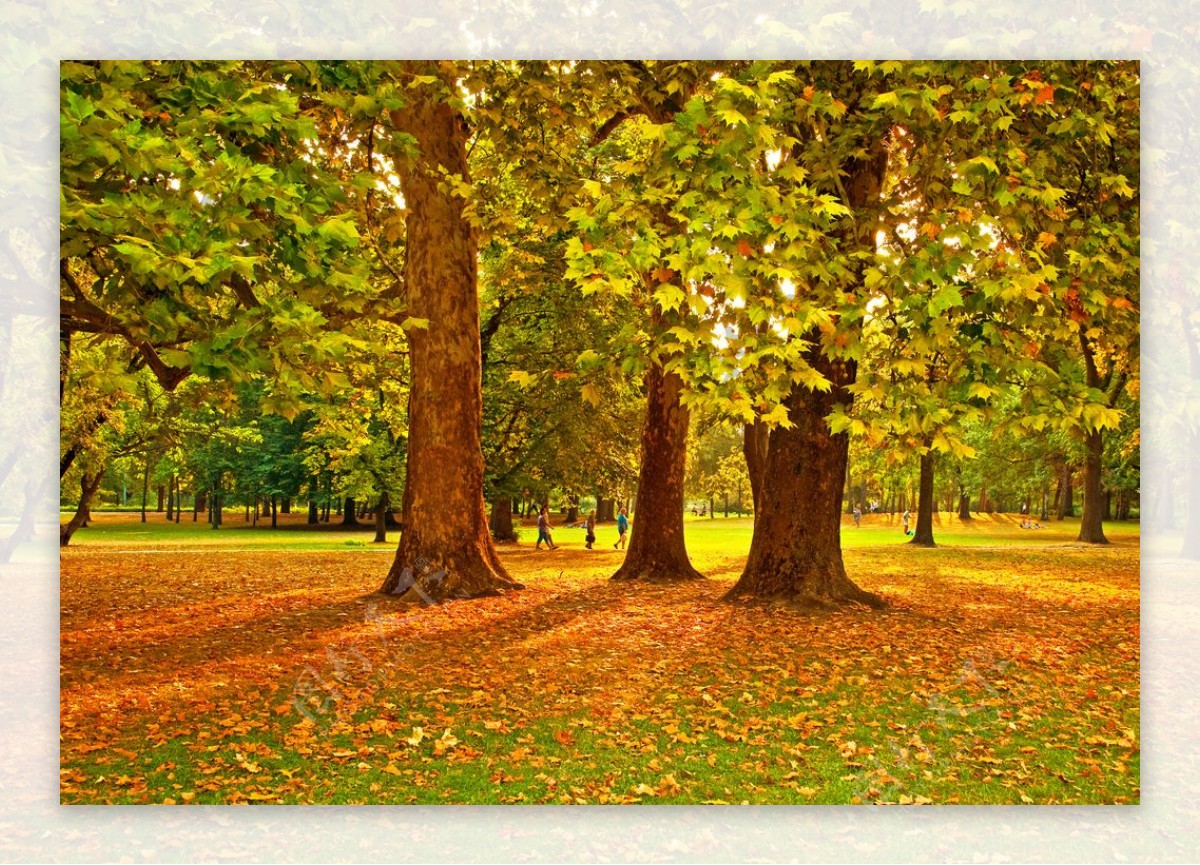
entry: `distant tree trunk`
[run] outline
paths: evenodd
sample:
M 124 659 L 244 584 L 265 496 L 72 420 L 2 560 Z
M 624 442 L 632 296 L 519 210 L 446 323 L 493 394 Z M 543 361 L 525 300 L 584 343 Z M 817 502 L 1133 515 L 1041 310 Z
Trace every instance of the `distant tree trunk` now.
M 218 473 L 209 502 L 211 526 L 215 529 L 219 528 L 223 522 L 223 493 L 221 487 L 221 478 Z
M 386 535 L 387 529 L 387 517 L 389 506 L 389 501 L 387 493 L 385 491 L 380 497 L 376 505 L 374 514 L 375 530 L 374 543 L 386 543 L 387 539 Z
M 704 578 L 689 562 L 684 535 L 684 484 L 689 411 L 680 401 L 682 381 L 676 373 L 665 373 L 661 365 L 651 362 L 643 378 L 648 403 L 641 435 L 641 461 L 638 485 L 638 509 L 624 562 L 615 575 L 613 580 L 636 580 L 667 581 Z
M 162 513 L 164 510 L 164 506 L 166 493 L 164 485 L 160 483 L 156 487 L 156 513 Z
M 1049 516 L 1049 486 L 1048 481 L 1043 487 L 1040 510 L 1039 520 L 1044 523 L 1048 522 Z
M 291 514 L 291 496 L 283 496 L 280 506 L 280 512 L 284 514 Z
M 958 511 L 958 515 L 961 522 L 972 520 L 973 518 L 970 511 L 970 497 L 962 476 L 962 470 L 961 466 L 956 466 L 956 471 L 958 483 L 959 500 Z
M 149 456 L 147 456 L 144 462 L 143 469 L 143 479 L 141 495 L 141 508 L 140 523 L 147 523 L 147 514 L 149 481 L 150 465 Z
M 574 495 L 568 496 L 568 511 L 566 521 L 568 524 L 577 522 L 579 517 L 578 502 L 578 497 Z
M 932 450 L 927 450 L 920 458 L 920 467 L 917 516 L 914 534 L 909 544 L 931 547 L 935 545 L 932 524 L 932 518 L 934 507 L 934 469 L 935 455 Z
M 727 492 L 724 495 L 723 517 L 727 519 L 729 516 L 729 496 Z
M 197 491 L 194 495 L 193 506 L 193 523 L 198 522 L 198 513 L 206 511 L 207 505 L 207 494 L 201 491 Z
M 606 522 L 611 521 L 615 518 L 614 513 L 614 500 L 597 495 L 597 522 Z
M 708 514 L 711 519 L 715 519 L 715 496 L 710 494 L 708 502 Z
M 277 529 L 278 525 L 277 514 L 278 516 L 277 499 L 273 494 L 270 498 L 270 505 L 271 527 L 273 529 Z
M 1070 465 L 1064 462 L 1061 466 L 1056 504 L 1056 518 L 1061 521 L 1068 516 L 1073 516 L 1073 503 L 1072 470 Z
M 176 507 L 175 488 L 176 479 L 173 474 L 168 481 L 167 489 L 166 508 L 166 519 L 168 523 L 173 520 Z
M 1126 521 L 1130 519 L 1131 503 L 1132 496 L 1128 490 L 1121 489 L 1119 493 L 1117 511 L 1117 520 Z
M 356 527 L 360 525 L 357 518 L 357 505 L 356 500 L 352 497 L 345 497 L 342 506 L 342 521 L 341 525 L 345 527 Z
M 1103 441 L 1101 432 L 1097 430 L 1087 434 L 1085 441 L 1086 453 L 1084 472 L 1083 510 L 1078 541 L 1087 543 L 1108 544 L 1102 525 L 1103 514 L 1101 498 L 1102 494 Z
M 498 494 L 493 499 L 490 520 L 490 529 L 495 540 L 499 542 L 511 542 L 516 540 L 513 522 L 512 503 L 512 497 Z
M 67 523 L 60 527 L 60 547 L 68 546 L 75 532 L 85 524 L 89 515 L 91 502 L 101 483 L 106 470 L 102 469 L 90 477 L 85 471 L 81 477 L 81 484 L 80 499 L 75 513 Z
M 1103 521 L 1110 522 L 1113 520 L 1113 501 L 1114 497 L 1111 490 L 1104 488 L 1101 494 Z
M 751 485 L 752 503 L 757 514 L 766 466 L 770 429 L 761 420 L 745 425 L 743 429 L 743 452 L 746 462 Z
M 885 605 L 880 597 L 860 588 L 847 577 L 840 544 L 842 494 L 850 441 L 845 433 L 833 435 L 824 421 L 836 404 L 849 398 L 843 389 L 854 381 L 857 369 L 852 361 L 831 361 L 817 348 L 809 351 L 805 359 L 834 385 L 827 393 L 794 385 L 787 402 L 792 428 L 775 427 L 770 433 L 764 483 L 756 510 L 751 547 L 742 575 L 726 597 L 776 598 L 823 606 L 851 600 L 877 607 Z
M 319 507 L 319 480 L 316 476 L 309 481 L 307 525 L 314 525 L 318 524 L 320 516 Z
M 414 139 L 421 157 L 400 155 L 395 166 L 406 203 L 405 288 L 408 315 L 428 321 L 428 327 L 410 330 L 409 437 L 399 546 L 381 592 L 413 595 L 413 589 L 433 601 L 494 595 L 523 587 L 508 575 L 497 554 L 489 529 L 483 494 L 484 468 L 482 453 L 481 337 L 477 281 L 477 236 L 465 209 L 467 202 L 447 183 L 446 177 L 469 183 L 466 146 L 470 129 L 457 108 L 431 94 L 426 86 L 408 88 L 405 107 L 390 112 L 395 131 Z M 458 85 L 430 62 L 413 61 L 406 64 L 407 72 L 442 76 L 441 84 L 453 95 Z

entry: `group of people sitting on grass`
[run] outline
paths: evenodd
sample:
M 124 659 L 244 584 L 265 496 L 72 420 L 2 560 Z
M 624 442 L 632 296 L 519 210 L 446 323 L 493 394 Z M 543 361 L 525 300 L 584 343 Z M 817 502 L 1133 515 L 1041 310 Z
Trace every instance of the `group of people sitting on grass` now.
M 543 506 L 539 514 L 537 523 L 538 531 L 538 538 L 534 548 L 541 551 L 543 540 L 547 545 L 547 549 L 554 550 L 558 548 L 552 538 L 548 506 Z M 596 512 L 593 508 L 583 521 L 569 525 L 567 527 L 586 528 L 585 545 L 587 549 L 592 549 L 596 539 L 595 530 Z M 621 507 L 616 520 L 618 532 L 618 540 L 613 546 L 614 550 L 624 548 L 629 525 L 629 520 L 625 506 Z

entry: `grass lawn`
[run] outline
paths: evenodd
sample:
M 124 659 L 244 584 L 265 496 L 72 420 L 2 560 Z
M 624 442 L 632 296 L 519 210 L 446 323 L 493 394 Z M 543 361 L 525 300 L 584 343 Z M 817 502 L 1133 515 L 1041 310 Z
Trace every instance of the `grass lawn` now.
M 1023 531 L 1016 517 L 940 518 L 934 550 L 906 545 L 895 517 L 867 516 L 859 529 L 846 517 L 842 537 L 850 576 L 892 603 L 884 613 L 855 608 L 818 613 L 720 600 L 739 573 L 750 542 L 751 520 L 687 517 L 688 548 L 707 581 L 675 586 L 613 584 L 615 527 L 601 525 L 597 550 L 583 549 L 583 530 L 557 528 L 560 551 L 535 552 L 528 529 L 521 543 L 501 547 L 501 559 L 527 589 L 500 598 L 425 607 L 373 594 L 384 578 L 396 540 L 372 545 L 373 531 L 308 530 L 302 513 L 254 530 L 231 512 L 223 529 L 165 524 L 162 515 L 100 514 L 61 555 L 61 798 L 64 803 L 1137 803 L 1139 799 L 1139 541 L 1136 525 L 1108 524 L 1109 547 L 1076 545 L 1077 520 Z

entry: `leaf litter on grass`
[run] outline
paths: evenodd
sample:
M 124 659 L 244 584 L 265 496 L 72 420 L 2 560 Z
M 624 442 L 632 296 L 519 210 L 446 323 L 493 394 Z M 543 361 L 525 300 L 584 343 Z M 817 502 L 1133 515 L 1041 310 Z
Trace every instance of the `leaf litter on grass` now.
M 974 551 L 864 548 L 847 551 L 848 567 L 861 585 L 886 595 L 893 607 L 884 614 L 854 608 L 818 613 L 721 601 L 732 577 L 669 586 L 609 583 L 616 557 L 563 548 L 550 563 L 518 547 L 502 550 L 502 559 L 528 588 L 502 597 L 423 608 L 372 593 L 382 578 L 378 557 L 351 553 L 266 551 L 133 558 L 99 551 L 67 551 L 62 558 L 62 801 L 67 802 L 553 802 L 588 803 L 713 802 L 1036 803 L 1138 801 L 1138 593 L 1136 548 Z M 729 550 L 702 550 L 694 559 L 704 571 L 728 558 Z

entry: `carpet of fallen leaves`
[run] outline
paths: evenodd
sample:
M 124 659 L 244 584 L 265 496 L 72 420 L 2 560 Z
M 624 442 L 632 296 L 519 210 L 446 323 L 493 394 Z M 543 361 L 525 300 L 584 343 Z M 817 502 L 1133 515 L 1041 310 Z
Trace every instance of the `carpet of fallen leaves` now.
M 919 549 L 896 544 L 847 551 L 847 566 L 857 582 L 892 602 L 885 613 L 853 608 L 824 613 L 723 601 L 742 556 L 703 552 L 695 558 L 710 580 L 676 585 L 615 584 L 607 580 L 621 555 L 609 550 L 502 548 L 502 560 L 528 588 L 504 597 L 428 607 L 374 594 L 391 559 L 386 551 L 294 552 L 64 550 L 61 563 L 61 800 L 65 803 L 525 802 L 530 803 L 1137 803 L 1139 795 L 1139 634 L 1137 538 L 1100 549 L 1072 545 Z

